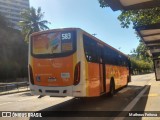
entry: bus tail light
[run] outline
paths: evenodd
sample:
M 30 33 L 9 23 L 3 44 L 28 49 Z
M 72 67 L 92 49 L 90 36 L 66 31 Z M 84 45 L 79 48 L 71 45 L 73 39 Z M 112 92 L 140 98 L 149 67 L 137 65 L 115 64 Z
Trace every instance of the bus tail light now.
M 80 62 L 76 64 L 74 74 L 74 85 L 75 85 L 79 84 L 80 80 Z
M 29 75 L 31 84 L 34 85 L 34 80 L 32 67 L 29 65 Z

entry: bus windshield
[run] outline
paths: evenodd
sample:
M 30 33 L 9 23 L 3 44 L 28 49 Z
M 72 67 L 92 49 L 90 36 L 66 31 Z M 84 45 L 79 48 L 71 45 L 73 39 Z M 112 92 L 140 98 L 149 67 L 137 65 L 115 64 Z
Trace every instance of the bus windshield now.
M 71 31 L 73 32 L 55 32 L 45 33 L 37 35 L 30 37 L 32 38 L 31 41 L 32 54 L 35 55 L 50 55 L 64 53 L 73 51 L 75 48 L 74 40 L 75 38 L 75 32 Z

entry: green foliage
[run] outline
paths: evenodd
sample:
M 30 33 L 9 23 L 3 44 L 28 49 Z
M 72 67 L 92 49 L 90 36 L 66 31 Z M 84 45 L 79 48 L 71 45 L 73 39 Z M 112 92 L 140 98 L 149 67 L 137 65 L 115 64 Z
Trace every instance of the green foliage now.
M 148 72 L 153 71 L 153 63 L 152 59 L 149 54 L 148 51 L 147 47 L 146 46 L 143 42 L 140 42 L 137 48 L 133 50 L 131 55 L 129 55 L 131 59 L 131 63 L 133 74 L 144 73 Z
M 139 43 L 138 47 L 136 49 L 133 49 L 133 51 L 131 51 L 131 53 L 135 54 L 134 58 L 138 60 L 142 60 L 146 62 L 149 62 L 149 63 L 152 62 L 152 58 L 150 56 L 148 49 L 145 44 L 142 42 Z M 133 56 L 132 57 L 133 57 Z
M 4 15 L 0 13 L 0 27 L 3 28 L 13 27 L 13 23 L 10 22 Z
M 35 8 L 31 7 L 30 9 L 26 10 L 25 11 L 21 13 L 21 15 L 23 19 L 24 20 L 19 22 L 19 25 L 22 29 L 22 34 L 23 34 L 25 38 L 25 42 L 26 40 L 28 43 L 29 39 L 29 35 L 33 33 L 34 32 L 36 32 L 44 30 L 49 29 L 48 26 L 45 25 L 50 23 L 46 20 L 43 20 L 44 15 L 45 14 L 41 12 L 41 8 L 40 7 L 36 10 Z
M 122 11 L 121 15 L 117 18 L 120 20 L 121 24 L 122 27 L 127 29 L 132 22 L 135 27 L 137 26 L 140 26 L 145 25 L 152 24 L 160 22 L 160 7 L 156 7 L 158 8 L 147 9 L 135 10 L 126 11 Z
M 106 4 L 106 0 L 98 0 L 100 4 L 100 8 L 101 6 L 102 8 L 105 7 L 109 7 L 107 3 Z
M 132 22 L 135 27 L 138 26 L 146 25 L 160 22 L 160 7 L 156 7 L 158 8 L 145 9 L 137 10 L 122 11 L 122 12 L 118 17 L 119 21 L 121 22 L 121 26 L 124 28 L 129 28 L 129 27 Z M 133 72 L 143 73 L 144 72 L 153 70 L 153 63 L 151 57 L 149 55 L 148 50 L 144 43 L 140 41 L 140 43 L 137 48 L 132 51 L 132 55 L 129 55 L 131 59 L 131 63 Z M 109 5 L 105 2 L 108 0 L 98 0 L 100 4 L 100 7 L 109 7 Z
M 28 76 L 27 69 L 27 59 L 28 47 L 27 43 L 25 43 L 22 36 L 20 31 L 16 30 L 13 29 L 8 27 L 4 27 L 0 26 L 0 49 L 1 53 L 0 58 L 0 81 L 6 81 L 6 79 L 13 79 L 11 80 L 15 81 L 15 78 L 23 77 L 27 77 Z
M 27 62 L 28 64 L 28 45 L 24 40 L 23 34 L 25 36 L 25 40 L 28 42 L 29 35 L 34 32 L 41 31 L 41 30 L 50 29 L 45 25 L 50 22 L 43 20 L 43 14 L 45 14 L 41 12 L 41 8 L 38 8 L 36 11 L 33 7 L 28 10 L 23 12 L 22 15 L 22 16 L 24 20 L 19 23 L 22 28 L 22 34 L 20 31 L 9 28 L 10 24 L 6 19 L 6 18 L 1 15 L 0 16 L 0 49 L 1 53 L 0 58 L 0 82 L 5 81 L 8 79 L 15 81 L 15 78 L 23 77 L 27 77 L 28 75 Z
M 146 62 L 143 60 L 138 60 L 134 58 L 131 58 L 131 63 L 133 74 L 138 74 L 142 73 L 151 72 L 153 69 L 153 63 L 151 62 L 152 63 Z
M 119 21 L 120 19 L 121 25 L 123 28 L 128 28 L 132 22 L 134 26 L 139 26 L 151 24 L 158 23 L 160 22 L 160 7 L 155 7 L 157 8 L 145 9 L 136 10 L 122 11 L 122 12 L 120 16 L 118 17 Z M 100 4 L 101 7 L 109 7 L 107 3 L 106 4 L 106 0 L 98 0 Z
M 6 18 L 2 15 L 0 13 L 0 27 L 4 27 L 5 28 L 8 26 L 6 20 Z

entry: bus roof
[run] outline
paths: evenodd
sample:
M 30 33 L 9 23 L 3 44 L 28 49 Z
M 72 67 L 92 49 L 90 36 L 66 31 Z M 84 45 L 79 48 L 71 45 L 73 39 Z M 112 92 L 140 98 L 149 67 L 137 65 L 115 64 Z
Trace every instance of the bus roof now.
M 61 31 L 74 30 L 81 29 L 79 28 L 60 28 L 58 29 L 54 29 L 48 30 L 37 32 L 32 33 L 31 36 L 33 36 L 46 33 L 57 31 Z
M 109 47 L 119 53 L 122 54 L 122 55 L 127 57 L 128 59 L 128 56 L 120 51 L 118 50 L 106 43 L 92 35 L 80 28 L 60 28 L 58 29 L 53 29 L 44 31 L 36 32 L 32 33 L 31 36 L 35 36 L 41 34 L 49 33 L 50 32 L 61 31 L 74 30 L 81 30 L 82 31 L 89 36 L 98 42 L 108 47 Z

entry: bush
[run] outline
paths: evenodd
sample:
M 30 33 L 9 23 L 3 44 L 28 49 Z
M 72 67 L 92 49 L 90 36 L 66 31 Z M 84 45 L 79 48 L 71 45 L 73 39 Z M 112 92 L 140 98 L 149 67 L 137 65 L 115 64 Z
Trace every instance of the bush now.
M 27 60 L 28 56 L 27 56 L 28 51 L 28 47 L 27 43 L 25 43 L 20 32 L 20 31 L 9 28 L 0 28 L 0 40 L 1 38 L 0 45 L 1 54 L 0 57 L 0 81 L 2 82 L 6 80 L 4 79 L 12 79 L 13 81 L 18 77 L 27 77 Z
M 132 70 L 133 72 L 131 73 L 136 74 L 142 74 L 147 73 L 153 71 L 153 63 L 151 62 L 152 63 L 146 62 L 143 60 L 139 60 L 132 58 L 131 59 L 131 64 Z

